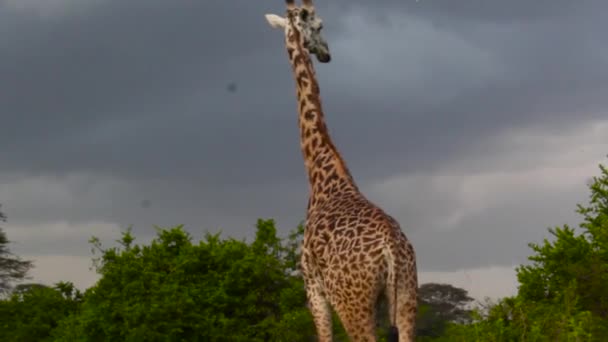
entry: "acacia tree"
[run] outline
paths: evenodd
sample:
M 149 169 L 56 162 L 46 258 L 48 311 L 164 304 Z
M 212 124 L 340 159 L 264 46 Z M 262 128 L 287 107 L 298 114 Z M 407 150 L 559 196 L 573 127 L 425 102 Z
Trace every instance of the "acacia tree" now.
M 32 266 L 32 262 L 22 260 L 10 252 L 8 245 L 10 242 L 0 226 L 0 294 L 6 294 L 10 289 L 11 282 L 25 279 L 28 271 Z M 0 210 L 0 222 L 6 222 L 6 215 Z
M 461 324 L 470 322 L 471 318 L 471 311 L 466 308 L 473 300 L 464 289 L 455 287 L 449 284 L 428 283 L 420 285 L 418 293 L 419 299 L 419 311 L 416 326 L 418 337 L 436 337 L 442 335 L 446 327 L 450 323 L 457 323 Z

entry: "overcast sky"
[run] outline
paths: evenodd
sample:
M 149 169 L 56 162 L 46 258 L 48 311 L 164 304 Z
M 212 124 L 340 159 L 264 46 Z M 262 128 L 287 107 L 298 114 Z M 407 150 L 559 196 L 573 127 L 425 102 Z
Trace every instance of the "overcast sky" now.
M 10 220 L 3 226 L 17 255 L 35 260 L 34 280 L 47 283 L 68 279 L 83 289 L 93 284 L 97 276 L 89 270 L 91 255 L 87 240 L 94 235 L 111 245 L 122 229 L 132 224 L 138 241 L 147 242 L 156 234 L 153 225 L 168 226 L 183 223 L 197 240 L 205 232 L 222 230 L 225 236 L 252 237 L 257 218 L 275 218 L 283 235 L 304 219 L 307 187 L 298 141 L 295 92 L 281 33 L 266 25 L 264 13 L 284 13 L 283 1 L 89 0 L 0 0 L 0 204 Z M 526 244 L 548 236 L 547 227 L 580 221 L 574 206 L 587 200 L 587 183 L 608 155 L 608 46 L 606 42 L 608 2 L 599 0 L 512 0 L 508 1 L 442 0 L 317 1 L 318 13 L 325 19 L 325 34 L 333 54 L 332 63 L 316 66 L 330 132 L 364 193 L 397 219 L 416 247 L 421 281 L 447 282 L 468 289 L 474 297 L 510 295 L 517 288 L 513 267 L 524 262 L 531 251 Z

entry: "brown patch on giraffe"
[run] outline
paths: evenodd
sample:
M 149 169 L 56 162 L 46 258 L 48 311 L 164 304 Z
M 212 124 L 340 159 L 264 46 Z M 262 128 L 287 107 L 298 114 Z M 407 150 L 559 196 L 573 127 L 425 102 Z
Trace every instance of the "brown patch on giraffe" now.
M 313 121 L 315 118 L 315 111 L 311 109 L 312 110 L 309 110 L 305 111 L 304 116 L 305 120 L 308 121 Z M 317 138 L 313 138 L 314 140 L 319 139 Z

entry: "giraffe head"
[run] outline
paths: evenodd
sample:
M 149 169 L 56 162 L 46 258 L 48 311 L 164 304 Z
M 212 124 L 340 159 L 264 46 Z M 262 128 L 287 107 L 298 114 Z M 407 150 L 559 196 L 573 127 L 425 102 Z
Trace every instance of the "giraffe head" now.
M 323 25 L 321 18 L 316 15 L 312 0 L 303 0 L 303 5 L 299 7 L 295 5 L 295 0 L 286 0 L 287 8 L 287 17 L 282 17 L 275 14 L 266 14 L 266 18 L 271 27 L 284 29 L 289 45 L 289 37 L 299 37 L 300 41 L 295 43 L 302 44 L 303 47 L 316 56 L 318 61 L 322 63 L 328 63 L 331 59 L 328 44 L 322 36 L 321 32 Z

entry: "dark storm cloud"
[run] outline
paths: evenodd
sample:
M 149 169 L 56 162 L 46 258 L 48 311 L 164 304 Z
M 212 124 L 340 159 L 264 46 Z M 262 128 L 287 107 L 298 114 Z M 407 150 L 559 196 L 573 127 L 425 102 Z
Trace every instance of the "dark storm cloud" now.
M 257 217 L 277 217 L 286 230 L 303 218 L 306 184 L 297 138 L 295 92 L 279 31 L 269 29 L 262 14 L 283 12 L 283 1 L 178 1 L 108 0 L 94 1 L 54 15 L 42 16 L 0 2 L 0 156 L 0 175 L 45 176 L 61 178 L 74 173 L 101 175 L 130 183 L 82 194 L 87 185 L 77 181 L 68 187 L 80 200 L 26 205 L 11 210 L 15 218 L 81 221 L 102 220 L 145 226 L 181 223 L 212 230 L 222 226 L 230 235 L 245 234 Z M 441 170 L 450 161 L 469 158 L 475 147 L 506 129 L 544 123 L 562 127 L 599 118 L 608 104 L 608 50 L 604 43 L 606 1 L 504 1 L 390 0 L 370 2 L 357 1 L 317 2 L 335 58 L 331 64 L 317 66 L 330 131 L 357 179 L 365 184 L 391 175 Z M 475 236 L 486 218 L 470 218 L 467 236 Z M 453 266 L 468 264 L 469 258 L 452 256 Z M 421 249 L 439 237 L 420 237 Z M 506 251 L 492 262 L 509 262 Z M 432 267 L 444 263 L 438 258 L 426 264 Z
M 482 211 L 470 215 L 458 225 L 458 229 L 444 230 L 428 230 L 424 232 L 418 231 L 410 234 L 419 246 L 434 246 L 430 248 L 420 248 L 418 253 L 421 264 L 434 270 L 443 271 L 466 268 L 488 267 L 494 265 L 518 265 L 528 263 L 527 257 L 533 253 L 527 243 L 542 243 L 543 239 L 548 238 L 547 228 L 567 224 L 576 229 L 581 218 L 574 215 L 575 203 L 584 199 L 586 195 L 584 185 L 580 184 L 578 189 L 571 191 L 544 190 L 540 191 L 523 191 L 509 194 L 508 198 L 503 198 Z M 557 212 L 555 208 L 566 208 Z
M 236 175 L 225 170 L 248 170 L 238 182 L 260 181 L 266 170 L 256 170 L 270 162 L 282 171 L 273 176 L 295 175 L 296 168 L 280 165 L 293 165 L 299 156 L 294 138 L 293 87 L 281 46 L 280 33 L 269 30 L 261 15 L 268 11 L 282 11 L 282 3 L 258 5 L 251 2 L 176 2 L 104 1 L 54 20 L 36 19 L 24 14 L 6 13 L 13 30 L 3 30 L 4 62 L 0 64 L 4 124 L 11 128 L 0 137 L 6 169 L 61 172 L 77 169 L 107 173 L 129 177 L 171 176 L 223 181 L 223 175 L 234 181 Z M 548 7 L 546 2 L 518 2 L 493 6 L 471 1 L 448 2 L 430 1 L 405 2 L 400 10 L 409 16 L 425 9 L 428 15 L 446 14 L 445 24 L 454 23 L 454 31 L 465 35 L 475 19 L 490 18 L 499 13 L 526 21 L 515 26 L 487 27 L 488 34 L 463 36 L 497 56 L 507 78 L 492 84 L 483 83 L 448 102 L 431 105 L 402 96 L 382 97 L 380 103 L 356 102 L 357 94 L 350 89 L 349 100 L 329 83 L 324 89 L 333 126 L 341 126 L 335 137 L 354 167 L 367 163 L 364 156 L 375 151 L 387 157 L 395 153 L 423 160 L 444 150 L 447 156 L 477 139 L 461 140 L 466 135 L 482 138 L 507 124 L 522 123 L 550 115 L 571 115 L 565 105 L 605 105 L 601 92 L 608 83 L 606 59 L 588 51 L 599 42 L 600 34 L 549 18 L 561 18 L 572 6 L 566 0 Z M 440 62 L 449 63 L 449 58 L 420 65 L 430 71 L 442 67 L 446 73 L 432 76 L 422 97 L 433 97 L 433 89 L 444 83 L 457 84 Z M 360 134 L 378 137 L 350 153 L 349 146 L 356 145 Z M 369 13 L 382 13 L 383 6 L 395 6 L 395 2 L 378 2 Z M 586 18 L 578 13 L 587 7 L 580 5 L 569 21 L 584 22 Z M 382 112 L 383 119 L 393 125 L 376 124 L 374 112 Z M 537 24 L 528 14 L 541 13 L 547 22 Z M 345 28 L 334 24 L 333 34 L 337 40 Z M 376 88 L 366 90 L 382 94 L 382 80 L 378 79 Z M 238 92 L 226 91 L 231 84 L 242 84 Z M 346 2 L 331 6 L 328 16 Z M 385 65 L 399 74 L 400 65 Z M 485 21 L 479 21 L 477 30 L 483 32 Z M 320 69 L 322 83 L 325 74 L 327 67 Z M 549 107 L 541 109 L 535 102 Z
M 224 89 L 229 82 L 227 69 L 231 62 L 260 50 L 281 44 L 277 39 L 263 39 L 269 37 L 260 6 L 253 7 L 251 2 L 212 4 L 208 2 L 125 1 L 106 1 L 92 4 L 87 9 L 53 19 L 33 16 L 31 12 L 13 11 L 8 7 L 3 11 L 2 56 L 0 86 L 4 126 L 12 128 L 1 135 L 0 146 L 17 146 L 22 149 L 20 153 L 11 153 L 8 157 L 18 158 L 29 152 L 48 156 L 47 164 L 52 167 L 54 157 L 59 157 L 64 147 L 80 143 L 96 145 L 97 140 L 111 139 L 112 132 L 102 131 L 115 121 L 117 126 L 138 120 L 143 124 L 132 127 L 140 127 L 161 115 L 168 121 L 182 117 L 187 109 L 182 107 L 175 108 L 170 105 L 195 91 L 204 100 L 212 100 L 213 90 Z M 211 101 L 210 106 L 199 106 L 197 115 L 218 117 L 231 108 L 217 108 L 219 104 Z M 221 98 L 226 105 L 239 98 Z M 114 143 L 121 144 L 120 134 Z M 65 165 L 65 160 L 56 162 Z
M 533 1 L 522 0 L 500 1 L 466 0 L 457 1 L 441 0 L 387 0 L 375 1 L 373 5 L 363 0 L 339 1 L 334 7 L 343 8 L 349 8 L 363 5 L 367 8 L 386 8 L 402 10 L 417 16 L 424 16 L 449 22 L 459 20 L 489 22 L 493 23 L 502 22 L 521 22 L 563 16 L 598 5 L 602 0 L 581 1 L 557 0 L 543 0 Z M 323 5 L 323 1 L 316 1 L 317 6 Z
M 402 82 L 386 84 L 381 77 L 358 79 L 369 87 L 365 91 L 378 94 L 375 103 L 361 97 L 344 84 L 345 90 L 325 89 L 324 95 L 329 94 L 330 111 L 340 131 L 335 134 L 343 141 L 348 155 L 351 146 L 356 146 L 348 159 L 370 177 L 405 171 L 433 170 L 453 158 L 461 158 L 470 147 L 504 130 L 534 124 L 571 126 L 582 121 L 604 117 L 608 101 L 604 94 L 608 92 L 608 50 L 602 42 L 606 24 L 599 14 L 608 9 L 608 3 L 586 2 L 572 6 L 563 2 L 548 6 L 548 2 L 501 2 L 498 9 L 508 5 L 513 9 L 504 13 L 517 22 L 493 20 L 494 6 L 486 2 L 475 11 L 452 11 L 450 6 L 440 7 L 445 1 L 420 1 L 421 5 L 433 3 L 439 6 L 422 18 L 414 16 L 407 6 L 416 7 L 409 1 L 396 16 L 404 15 L 403 41 L 396 34 L 383 38 L 392 40 L 392 45 L 402 45 L 402 52 L 395 52 L 384 61 L 383 67 Z M 407 40 L 417 35 L 406 33 L 418 31 L 421 22 L 428 27 L 419 35 L 421 40 L 430 31 L 439 37 L 428 37 L 429 42 Z M 424 79 L 411 79 L 409 69 L 414 62 L 428 74 Z M 434 54 L 412 61 L 408 50 L 426 50 Z M 389 14 L 384 21 L 368 21 L 379 27 L 386 27 L 388 33 L 394 24 Z M 461 45 L 454 49 L 441 33 L 462 39 Z M 479 65 L 460 71 L 467 66 L 458 64 L 468 59 L 480 61 Z M 349 132 L 354 137 L 363 135 L 374 136 L 373 140 L 348 139 Z M 449 2 L 470 9 L 472 1 Z M 494 70 L 492 75 L 484 75 L 486 60 Z M 430 14 L 440 12 L 446 15 L 440 22 Z M 342 65 L 333 66 L 346 74 L 348 69 Z M 444 101 L 439 94 L 450 93 L 451 97 Z M 319 78 L 331 82 L 325 72 Z M 369 163 L 371 154 L 379 163 Z M 363 121 L 366 125 L 353 124 L 356 120 Z M 539 14 L 530 17 L 528 10 Z M 399 93 L 399 85 L 407 89 Z M 339 101 L 347 95 L 349 101 Z M 337 51 L 335 60 L 341 59 Z M 427 49 L 432 44 L 438 48 Z M 375 122 L 381 116 L 382 122 Z

